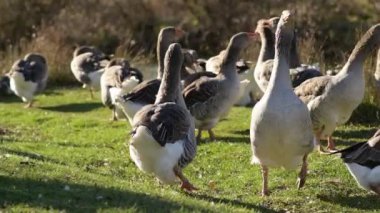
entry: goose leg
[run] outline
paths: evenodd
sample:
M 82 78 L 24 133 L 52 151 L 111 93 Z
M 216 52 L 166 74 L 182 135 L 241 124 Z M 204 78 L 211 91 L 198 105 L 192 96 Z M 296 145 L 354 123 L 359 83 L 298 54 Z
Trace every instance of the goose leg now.
M 298 177 L 297 182 L 298 189 L 301 189 L 304 185 L 306 181 L 307 171 L 308 170 L 307 157 L 309 155 L 305 155 L 303 158 L 303 161 L 301 169 Z
M 191 184 L 187 178 L 183 175 L 181 168 L 180 169 L 177 165 L 173 170 L 175 174 L 181 181 L 181 189 L 183 189 L 187 191 L 191 192 L 195 190 L 198 190 L 198 188 L 197 188 Z
M 201 127 L 200 129 L 199 127 L 198 132 L 196 139 L 198 143 L 200 143 L 202 131 Z
M 325 154 L 327 153 L 323 148 L 320 143 L 321 133 L 322 132 L 317 132 L 315 135 L 315 145 L 317 148 L 320 154 Z
M 28 102 L 24 107 L 25 108 L 31 108 L 33 106 L 34 100 L 32 100 Z
M 89 87 L 90 95 L 91 99 L 94 99 L 93 91 L 91 87 Z
M 213 131 L 211 130 L 213 129 L 209 129 L 208 131 L 210 140 L 213 141 L 215 141 L 215 135 Z
M 328 136 L 327 140 L 328 144 L 327 147 L 328 151 L 335 151 L 336 150 L 335 145 L 335 143 L 332 137 L 333 136 Z
M 116 114 L 116 108 L 114 105 L 112 109 L 112 114 L 111 121 L 117 121 L 118 120 Z
M 269 195 L 268 184 L 268 177 L 269 171 L 267 166 L 261 165 L 262 175 L 263 180 L 262 185 L 262 194 L 263 198 L 264 196 L 268 196 Z

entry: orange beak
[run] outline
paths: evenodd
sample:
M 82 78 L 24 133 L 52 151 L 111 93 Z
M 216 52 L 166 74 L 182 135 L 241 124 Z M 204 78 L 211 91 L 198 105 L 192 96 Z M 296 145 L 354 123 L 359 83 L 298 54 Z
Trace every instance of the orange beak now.
M 178 38 L 180 38 L 185 35 L 185 31 L 183 31 L 183 30 L 179 28 L 175 28 L 175 36 Z

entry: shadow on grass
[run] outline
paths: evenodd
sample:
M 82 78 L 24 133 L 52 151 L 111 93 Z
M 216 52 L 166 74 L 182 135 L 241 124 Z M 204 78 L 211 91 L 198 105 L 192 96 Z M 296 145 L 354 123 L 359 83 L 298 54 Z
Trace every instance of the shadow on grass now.
M 236 130 L 232 131 L 232 133 L 242 135 L 248 135 L 249 137 L 250 133 L 250 129 L 246 129 L 244 130 Z
M 221 142 L 236 143 L 250 143 L 250 139 L 249 136 L 224 136 L 220 137 L 217 137 L 217 141 Z
M 274 213 L 279 212 L 272 209 L 270 209 L 264 206 L 256 205 L 251 203 L 247 203 L 237 200 L 232 200 L 224 198 L 216 198 L 208 195 L 202 194 L 188 194 L 188 196 L 193 197 L 197 199 L 203 200 L 209 202 L 217 203 L 221 203 L 226 205 L 230 205 L 237 206 L 242 208 L 246 208 L 252 210 L 254 210 L 260 212 L 267 212 Z
M 71 184 L 53 180 L 43 181 L 0 176 L 0 208 L 4 208 L 15 205 L 27 205 L 31 207 L 50 209 L 54 209 L 69 212 L 96 212 L 97 210 L 111 208 L 129 209 L 140 212 L 153 212 L 158 210 L 162 212 L 168 212 L 181 210 L 194 211 L 204 211 L 208 210 L 201 207 L 184 205 L 168 201 L 158 197 L 130 191 L 112 188 L 107 188 L 94 185 Z
M 335 204 L 338 204 L 344 207 L 357 208 L 355 209 L 366 210 L 378 210 L 380 207 L 379 205 L 380 199 L 377 195 L 359 196 L 350 196 L 338 194 L 330 195 L 323 194 L 325 195 L 317 195 L 318 198 L 323 201 Z
M 53 163 L 62 165 L 66 165 L 64 163 L 54 159 L 47 157 L 44 156 L 36 153 L 27 152 L 16 150 L 9 149 L 7 148 L 2 147 L 1 146 L 0 151 L 6 152 L 5 153 L 19 156 L 23 157 L 27 157 L 31 159 L 41 161 Z
M 333 135 L 333 136 L 335 139 L 335 144 L 339 146 L 340 145 L 346 146 L 350 146 L 356 143 L 361 142 L 365 142 L 374 135 L 374 134 L 377 130 L 376 128 L 372 128 L 373 129 L 348 130 L 350 131 L 335 131 Z M 336 139 L 338 137 L 341 139 Z M 325 144 L 325 142 L 321 142 L 324 144 Z
M 98 108 L 102 107 L 102 104 L 100 103 L 71 103 L 73 104 L 68 104 L 55 106 L 41 107 L 39 107 L 40 109 L 45 110 L 63 112 L 86 112 L 91 111 Z
M 0 96 L 0 103 L 16 103 L 18 102 L 22 103 L 21 99 L 18 97 L 14 95 L 10 95 L 8 96 Z

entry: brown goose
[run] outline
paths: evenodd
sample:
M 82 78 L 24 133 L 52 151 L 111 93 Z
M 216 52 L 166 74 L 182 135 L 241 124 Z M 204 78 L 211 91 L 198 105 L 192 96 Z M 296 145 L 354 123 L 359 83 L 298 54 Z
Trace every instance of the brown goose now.
M 93 90 L 97 90 L 100 89 L 100 79 L 104 71 L 105 66 L 109 63 L 109 57 L 107 56 L 97 48 L 90 46 L 81 46 L 76 48 L 73 54 L 73 58 L 70 65 L 72 72 L 77 80 L 83 84 L 83 88 L 89 88 L 91 98 L 93 98 Z
M 141 83 L 143 79 L 143 75 L 139 70 L 132 68 L 127 60 L 122 58 L 113 58 L 106 67 L 104 72 L 101 78 L 101 98 L 104 105 L 112 109 L 112 120 L 116 120 L 119 118 L 124 118 L 123 116 L 124 114 L 121 109 L 115 106 L 115 101 L 119 96 L 125 95 L 140 83 Z
M 341 153 L 341 157 L 351 174 L 355 179 L 360 187 L 369 191 L 375 192 L 380 196 L 380 130 L 377 130 L 373 137 L 368 140 L 368 142 L 364 142 L 356 144 L 342 150 L 333 153 Z
M 343 124 L 348 121 L 353 111 L 362 101 L 364 96 L 365 86 L 363 67 L 364 61 L 371 52 L 379 47 L 380 41 L 380 23 L 371 27 L 362 37 L 356 45 L 348 60 L 340 72 L 334 76 L 323 76 L 310 79 L 295 88 L 296 95 L 308 106 L 313 123 L 313 128 L 317 143 L 320 151 L 324 151 L 319 144 L 320 139 L 327 138 L 329 150 L 335 150 L 335 145 L 332 139 L 332 135 L 336 127 Z
M 197 141 L 200 141 L 202 130 L 208 130 L 211 140 L 215 139 L 212 129 L 218 122 L 220 117 L 228 112 L 229 110 L 235 102 L 239 91 L 240 82 L 235 67 L 236 62 L 242 49 L 248 46 L 249 40 L 254 37 L 254 33 L 248 33 L 242 32 L 233 36 L 230 41 L 225 54 L 223 58 L 223 62 L 216 77 L 210 77 L 204 76 L 194 81 L 182 90 L 188 108 L 195 119 L 195 124 L 198 131 Z
M 284 10 L 277 27 L 276 36 L 275 56 L 273 70 L 268 86 L 263 96 L 260 100 L 254 107 L 252 111 L 251 121 L 250 136 L 253 154 L 252 159 L 252 163 L 257 163 L 261 165 L 263 178 L 262 195 L 265 196 L 269 194 L 268 187 L 268 167 L 283 167 L 287 169 L 296 169 L 301 163 L 302 165 L 299 175 L 298 184 L 298 188 L 302 188 L 306 180 L 307 168 L 307 156 L 313 149 L 313 140 L 312 125 L 308 110 L 305 104 L 294 94 L 289 75 L 289 53 L 291 42 L 293 35 L 293 31 L 289 25 L 290 12 Z
M 192 161 L 196 153 L 196 144 L 194 132 L 194 125 L 191 116 L 184 103 L 180 88 L 180 71 L 183 60 L 183 56 L 181 53 L 181 48 L 179 44 L 171 44 L 165 56 L 165 68 L 157 98 L 154 104 L 147 105 L 137 112 L 133 119 L 133 128 L 132 137 L 130 141 L 130 156 L 140 170 L 148 173 L 152 173 L 162 182 L 168 184 L 173 184 L 179 179 L 181 183 L 181 188 L 190 191 L 197 190 L 182 173 L 182 169 Z
M 35 53 L 31 53 L 26 55 L 23 59 L 17 60 L 13 65 L 8 75 L 10 79 L 10 87 L 13 92 L 23 100 L 23 102 L 29 103 L 24 107 L 27 108 L 32 107 L 33 103 L 33 99 L 34 95 L 40 92 L 45 89 L 47 83 L 48 75 L 47 63 L 45 57 L 39 54 Z
M 171 43 L 174 43 L 178 38 L 182 36 L 184 32 L 178 28 L 172 27 L 164 27 L 160 32 L 158 36 L 157 45 L 157 59 L 158 63 L 157 78 L 152 80 L 144 81 L 138 85 L 130 92 L 126 95 L 116 100 L 116 104 L 122 108 L 130 123 L 132 123 L 132 120 L 137 111 L 141 109 L 145 105 L 155 103 L 156 95 L 158 91 L 163 73 L 164 67 L 164 59 L 165 53 Z

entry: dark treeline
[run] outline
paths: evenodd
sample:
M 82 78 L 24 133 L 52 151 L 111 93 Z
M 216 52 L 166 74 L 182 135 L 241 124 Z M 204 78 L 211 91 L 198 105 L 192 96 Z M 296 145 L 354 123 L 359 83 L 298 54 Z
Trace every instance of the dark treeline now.
M 154 58 L 156 36 L 161 27 L 169 25 L 179 26 L 187 32 L 187 36 L 181 41 L 182 45 L 199 51 L 199 55 L 207 57 L 217 53 L 224 47 L 230 36 L 239 31 L 253 31 L 258 19 L 279 15 L 283 9 L 294 9 L 297 30 L 300 42 L 301 57 L 305 62 L 316 61 L 333 66 L 343 61 L 354 45 L 359 35 L 380 20 L 380 4 L 373 0 L 332 0 L 328 1 L 312 0 L 297 0 L 293 1 L 271 0 L 243 0 L 239 1 L 219 0 L 87 0 L 83 1 L 71 0 L 0 0 L 0 48 L 2 71 L 5 72 L 15 58 L 29 51 L 39 51 L 48 58 L 52 81 L 66 83 L 74 80 L 69 74 L 69 63 L 71 59 L 73 48 L 77 45 L 89 44 L 97 46 L 107 53 L 114 53 L 118 56 L 127 57 L 134 60 Z M 246 56 L 255 59 L 258 46 Z

